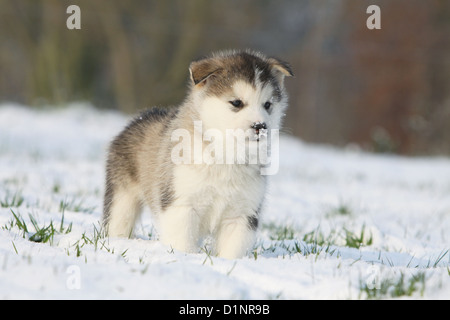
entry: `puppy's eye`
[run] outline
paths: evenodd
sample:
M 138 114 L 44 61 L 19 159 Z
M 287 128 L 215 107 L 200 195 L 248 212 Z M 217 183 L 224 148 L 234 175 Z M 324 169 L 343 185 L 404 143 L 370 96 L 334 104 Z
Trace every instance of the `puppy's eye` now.
M 269 110 L 272 104 L 271 102 L 267 101 L 266 103 L 265 101 L 264 108 L 267 110 Z
M 242 108 L 244 105 L 242 101 L 242 100 L 237 99 L 235 100 L 229 101 L 229 103 L 233 106 L 237 108 Z

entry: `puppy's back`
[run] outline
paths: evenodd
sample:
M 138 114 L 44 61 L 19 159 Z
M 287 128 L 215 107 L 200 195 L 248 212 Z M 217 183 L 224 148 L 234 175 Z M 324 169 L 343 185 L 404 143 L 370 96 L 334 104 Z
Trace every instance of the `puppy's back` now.
M 155 176 L 159 165 L 158 161 L 161 145 L 161 141 L 169 127 L 171 119 L 173 119 L 178 111 L 176 108 L 154 108 L 143 111 L 139 116 L 134 118 L 120 134 L 110 144 L 106 166 L 106 184 L 104 204 L 104 220 L 108 220 L 112 200 L 114 196 L 114 191 L 121 188 L 128 188 L 139 185 L 143 181 L 148 181 Z

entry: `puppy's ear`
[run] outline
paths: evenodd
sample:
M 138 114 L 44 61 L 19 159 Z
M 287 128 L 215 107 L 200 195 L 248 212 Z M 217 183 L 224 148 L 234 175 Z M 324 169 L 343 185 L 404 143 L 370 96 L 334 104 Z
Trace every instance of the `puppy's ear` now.
M 276 58 L 269 58 L 268 61 L 271 64 L 272 68 L 280 72 L 285 76 L 294 76 L 291 66 L 286 62 L 283 61 Z
M 287 76 L 294 76 L 291 66 L 286 62 L 283 61 L 276 58 L 269 58 L 268 61 L 272 68 L 272 70 L 275 75 L 280 83 L 281 84 L 285 83 L 284 82 L 284 77 Z
M 190 74 L 191 79 L 194 85 L 204 85 L 209 77 L 221 71 L 223 69 L 212 59 L 204 59 L 196 61 L 191 63 L 189 68 Z

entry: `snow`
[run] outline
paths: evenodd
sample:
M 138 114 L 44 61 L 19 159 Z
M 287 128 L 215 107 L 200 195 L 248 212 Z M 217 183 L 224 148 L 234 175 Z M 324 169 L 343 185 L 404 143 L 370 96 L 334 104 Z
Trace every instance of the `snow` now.
M 363 288 L 373 286 L 378 298 L 390 298 L 393 290 L 383 293 L 382 284 L 399 282 L 402 277 L 409 282 L 423 274 L 425 281 L 417 283 L 417 290 L 400 298 L 427 298 L 449 299 L 450 292 L 450 159 L 443 157 L 429 157 L 413 158 L 365 153 L 355 148 L 342 149 L 308 144 L 284 135 L 280 142 L 280 171 L 272 177 L 254 252 L 242 259 L 228 260 L 210 256 L 207 245 L 194 255 L 177 252 L 159 242 L 148 210 L 144 212 L 133 239 L 110 239 L 101 237 L 95 242 L 102 210 L 105 153 L 108 143 L 123 127 L 130 118 L 117 112 L 97 110 L 87 104 L 75 103 L 61 109 L 35 110 L 15 104 L 0 105 L 0 201 L 5 204 L 0 207 L 0 299 L 59 299 L 364 299 L 369 297 Z M 63 232 L 56 232 L 50 243 L 36 243 L 28 239 L 35 232 L 30 216 L 42 227 L 52 223 L 59 230 L 63 211 L 64 215 Z M 14 218 L 12 211 L 28 225 L 28 234 L 11 224 Z M 361 238 L 362 246 L 351 246 L 347 235 Z M 23 200 L 19 203 L 12 200 L 15 195 Z

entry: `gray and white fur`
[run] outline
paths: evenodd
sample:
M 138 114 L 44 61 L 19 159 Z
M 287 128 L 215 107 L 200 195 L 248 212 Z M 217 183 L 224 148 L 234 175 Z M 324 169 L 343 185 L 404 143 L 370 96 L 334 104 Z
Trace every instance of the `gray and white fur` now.
M 210 128 L 223 133 L 231 129 L 253 130 L 257 133 L 262 129 L 279 129 L 287 104 L 287 95 L 284 84 L 284 77 L 293 75 L 290 66 L 278 59 L 267 57 L 260 53 L 247 50 L 220 52 L 191 63 L 189 70 L 191 80 L 187 96 L 181 106 L 170 108 L 155 108 L 145 111 L 134 119 L 111 143 L 106 168 L 106 187 L 104 201 L 104 224 L 108 235 L 112 237 L 129 237 L 144 204 L 149 206 L 154 217 L 161 241 L 177 250 L 196 253 L 201 240 L 208 236 L 214 238 L 214 254 L 227 258 L 240 258 L 252 247 L 266 190 L 266 177 L 260 174 L 260 164 L 193 164 L 176 164 L 171 160 L 172 150 L 177 141 L 172 141 L 172 133 L 179 128 L 187 130 L 192 138 L 191 144 L 198 143 L 205 147 L 211 142 L 195 132 L 194 121 L 201 121 L 203 133 Z M 249 139 L 248 143 L 261 143 Z

